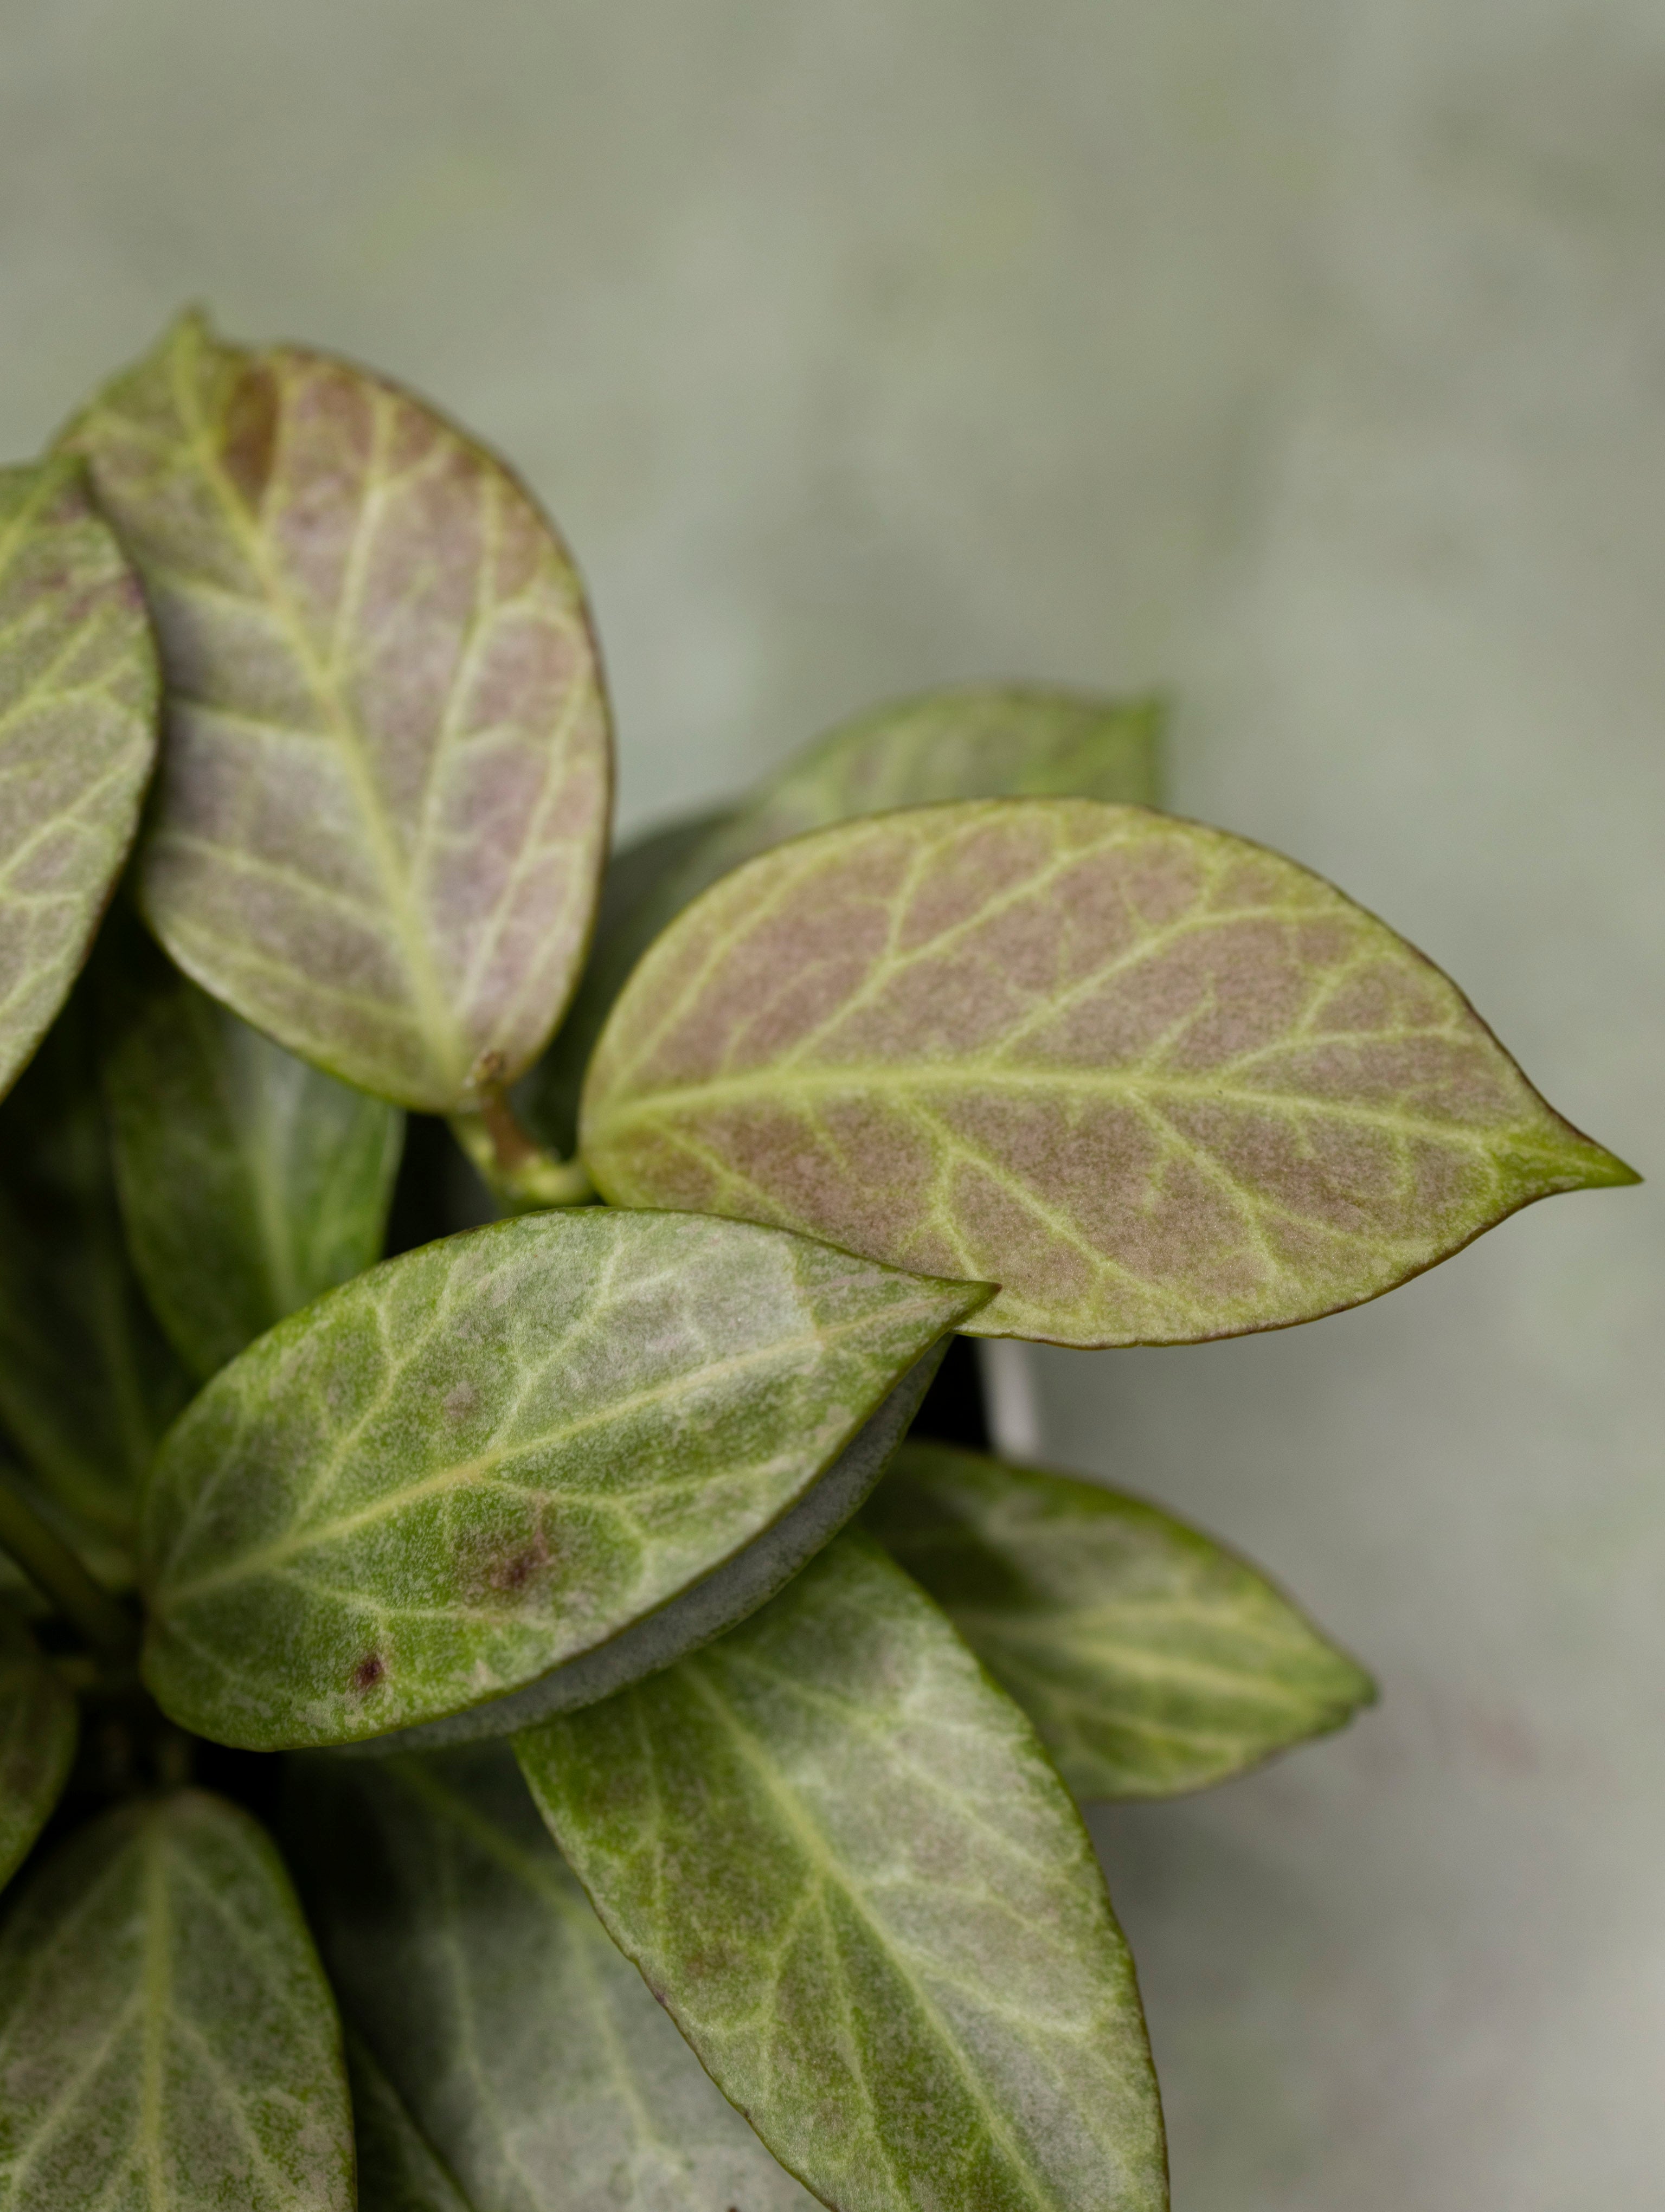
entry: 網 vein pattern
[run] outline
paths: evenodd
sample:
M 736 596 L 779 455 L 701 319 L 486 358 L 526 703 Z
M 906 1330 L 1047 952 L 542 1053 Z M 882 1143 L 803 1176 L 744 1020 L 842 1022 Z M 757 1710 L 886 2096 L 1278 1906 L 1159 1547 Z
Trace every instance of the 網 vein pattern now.
M 77 973 L 137 829 L 141 799 L 155 757 L 158 682 L 155 657 L 138 585 L 107 526 L 93 510 L 77 462 L 58 459 L 38 467 L 0 471 L 0 1095 L 7 1090 L 39 1042 Z
M 0 1934 L 0 2209 L 12 2212 L 196 2212 L 209 2205 L 252 2212 L 348 2212 L 354 2203 L 350 2122 L 335 2008 L 275 1849 L 250 1817 L 194 1790 L 118 1809 L 78 1833 L 35 1876 Z
M 1000 1462 L 941 1444 L 908 1443 L 865 1511 L 866 1524 L 939 1604 L 987 1666 L 1030 1716 L 1071 1787 L 1081 1799 L 1165 1796 L 1221 1780 L 1310 1735 L 1339 1726 L 1374 1694 L 1368 1677 L 1247 1564 L 1155 1508 L 1095 1485 Z
M 505 1222 L 390 1261 L 279 1325 L 216 1376 L 166 1440 L 148 1495 L 149 1682 L 173 1717 L 216 1739 L 261 1747 L 347 1740 L 454 1712 L 527 1682 L 661 1605 L 772 1525 L 829 1464 L 902 1372 L 987 1294 L 897 1273 L 776 1231 L 704 1218 L 589 1210 Z
M 545 1832 L 509 1751 L 498 1747 L 435 1759 L 311 1763 L 306 1786 L 309 1894 L 336 1989 L 415 2123 L 483 2212 L 617 2212 L 621 2205 L 666 2212 L 813 2212 L 813 2202 L 781 2168 L 711 2082 L 635 1969 L 617 1950 Z
M 976 686 L 933 692 L 868 712 L 830 732 L 708 832 L 691 853 L 670 868 L 653 904 L 659 927 L 709 884 L 755 854 L 814 830 L 890 810 L 949 801 L 1021 796 L 1068 795 L 1120 803 L 1155 804 L 1159 797 L 1158 749 L 1164 710 L 1154 699 L 1120 701 L 1041 687 Z
M 57 1802 L 68 1776 L 77 1740 L 77 1713 L 74 1697 L 41 1654 L 23 1625 L 0 1599 L 0 1887 L 3 1886 L 23 1859 Z
M 586 1083 L 581 1142 L 597 1185 L 616 1204 L 691 1207 L 782 1224 L 902 1266 L 1001 1284 L 969 1331 L 1091 1344 L 1183 1341 L 1288 1324 L 1371 1297 L 1449 1254 L 1519 1206 L 1553 1192 L 1630 1175 L 1546 1106 L 1449 981 L 1385 927 L 1307 871 L 1236 837 L 1130 807 L 1035 798 L 927 808 L 820 831 L 749 862 L 689 908 L 648 953 L 615 1007 Z
M 295 349 L 233 349 L 187 317 L 150 357 L 108 387 L 69 433 L 144 580 L 168 678 L 167 727 L 159 805 L 143 856 L 141 896 L 151 921 L 186 972 L 293 1050 L 398 1103 L 449 1111 L 483 1084 L 512 1079 L 537 1054 L 570 992 L 587 935 L 605 848 L 611 773 L 607 722 L 581 591 L 560 539 L 506 469 L 422 404 L 359 369 Z
M 786 2165 L 838 2212 L 1152 2212 L 1167 2203 L 1161 2124 L 1133 1974 L 1084 1829 L 1026 1721 L 988 1681 L 933 1604 L 865 1538 L 838 1539 L 781 1596 L 729 1637 L 606 1704 L 550 1723 L 516 1739 L 523 1765 L 557 1840 L 619 1944 L 635 1960 L 716 2081 Z

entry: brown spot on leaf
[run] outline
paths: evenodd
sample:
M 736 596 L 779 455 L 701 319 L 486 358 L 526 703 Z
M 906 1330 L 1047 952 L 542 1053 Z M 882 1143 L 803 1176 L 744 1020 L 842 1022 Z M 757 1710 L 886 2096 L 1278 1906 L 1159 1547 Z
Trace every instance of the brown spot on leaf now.
M 238 381 L 227 408 L 221 458 L 223 468 L 246 503 L 254 511 L 259 508 L 272 472 L 276 447 L 278 403 L 276 379 L 269 367 L 252 363 Z
M 386 1673 L 386 1662 L 380 1654 L 373 1651 L 364 1656 L 352 1669 L 351 1681 L 353 1689 L 361 1694 L 367 1694 L 381 1682 Z
M 552 1553 L 547 1541 L 540 1534 L 535 1542 L 496 1562 L 489 1569 L 485 1578 L 489 1586 L 500 1591 L 511 1592 L 521 1589 L 551 1561 Z

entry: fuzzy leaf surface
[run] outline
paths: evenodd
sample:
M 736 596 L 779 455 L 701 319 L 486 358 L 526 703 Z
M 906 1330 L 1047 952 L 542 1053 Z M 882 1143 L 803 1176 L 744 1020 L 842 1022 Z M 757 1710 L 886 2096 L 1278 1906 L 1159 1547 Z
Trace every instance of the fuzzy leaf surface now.
M 194 980 L 295 1053 L 396 1103 L 449 1112 L 531 1064 L 569 996 L 588 937 L 605 844 L 611 776 L 609 730 L 581 588 L 562 542 L 508 471 L 423 404 L 362 370 L 296 348 L 234 349 L 186 316 L 149 356 L 111 383 L 68 432 L 144 582 L 161 646 L 169 714 L 159 799 L 143 851 L 140 900 L 167 950 Z
M 60 1676 L 44 1658 L 22 1621 L 9 1606 L 0 1601 L 0 1887 L 21 1863 L 61 1795 L 73 1760 L 78 1733 L 76 1702 Z
M 620 1947 L 637 1962 L 712 2075 L 784 2164 L 838 2212 L 1144 2211 L 1167 2204 L 1161 2118 L 1133 1969 L 1082 1823 L 1026 1720 L 987 1680 L 937 1608 L 868 1539 L 846 1534 L 742 1628 L 606 1704 L 549 1723 L 516 1739 L 523 1768 L 553 1833 Z
M 73 1835 L 23 1891 L 0 1936 L 0 2208 L 15 2212 L 196 2212 L 222 2205 L 246 2212 L 350 2212 L 354 2202 L 351 2123 L 336 2009 L 280 1859 L 258 1823 L 222 1801 L 196 1790 L 125 1805 Z
M 1158 698 L 1111 699 L 1051 688 L 987 685 L 939 690 L 873 709 L 837 726 L 764 783 L 747 801 L 714 824 L 687 859 L 668 870 L 653 900 L 663 924 L 719 878 L 763 851 L 813 830 L 897 809 L 959 800 L 1023 797 L 1074 797 L 1153 806 L 1160 802 L 1160 744 L 1166 708 Z
M 9 1089 L 70 992 L 137 828 L 140 804 L 156 757 L 159 682 L 155 654 L 139 587 L 110 529 L 93 508 L 78 462 L 58 459 L 34 467 L 0 470 L 0 1095 Z
M 987 1296 L 986 1289 L 916 1279 L 781 1232 L 702 1218 L 586 1210 L 507 1220 L 390 1261 L 279 1325 L 214 1378 L 168 1436 L 148 1493 L 146 1680 L 179 1723 L 220 1741 L 264 1749 L 351 1741 L 470 1708 L 528 1682 L 648 1614 L 763 1534 L 810 1488 L 908 1366 Z
M 120 1204 L 132 1257 L 153 1308 L 184 1361 L 204 1380 L 287 1314 L 371 1266 L 380 1257 L 404 1127 L 399 1110 L 339 1082 L 283 1049 L 197 988 L 144 942 L 136 942 L 102 997 L 106 1033 L 101 1072 Z
M 687 1207 L 781 1224 L 898 1265 L 1003 1285 L 969 1331 L 1088 1345 L 1182 1342 L 1287 1325 L 1370 1299 L 1448 1255 L 1520 1206 L 1557 1191 L 1636 1178 L 1547 1106 L 1452 984 L 1401 939 L 1307 870 L 1235 836 L 1141 810 L 1072 799 L 1012 799 L 913 810 L 818 832 L 745 864 L 682 914 L 633 973 L 592 1059 L 581 1112 L 584 1158 L 598 1188 L 616 1205 Z
M 863 1515 L 866 1525 L 947 1613 L 956 1628 L 1032 1720 L 1073 1792 L 1082 1799 L 1166 1796 L 1226 1778 L 1297 1742 L 1340 1726 L 1376 1694 L 1368 1676 L 1246 1562 L 1153 1506 L 1087 1482 L 1004 1463 L 952 1446 L 908 1443 Z
M 96 1069 L 96 995 L 90 978 L 76 990 L 29 1068 L 0 1108 L 0 1419 L 15 1446 L 38 1501 L 106 1582 L 131 1582 L 141 1485 L 161 1433 L 189 1397 L 192 1383 L 152 1316 L 126 1250 Z
M 623 854 L 610 868 L 595 947 L 567 1019 L 526 1086 L 527 1113 L 544 1140 L 565 1153 L 574 1149 L 584 1071 L 613 1003 L 640 957 L 675 915 L 711 883 L 755 854 L 814 829 L 895 808 L 952 799 L 1019 795 L 1075 794 L 1121 802 L 1158 803 L 1162 705 L 1155 700 L 1116 701 L 1036 688 L 986 686 L 935 692 L 877 709 L 840 726 L 788 763 L 732 811 L 669 826 Z
M 638 959 L 668 919 L 657 894 L 662 881 L 703 842 L 724 817 L 707 814 L 671 823 L 617 851 L 609 859 L 599 906 L 594 938 L 580 981 L 559 1029 L 544 1054 L 519 1085 L 514 1103 L 527 1127 L 558 1157 L 569 1157 L 576 1148 L 580 1097 L 587 1062 L 619 992 Z
M 357 2173 L 357 2212 L 475 2212 L 428 2141 L 416 2127 L 398 2094 L 362 2038 L 349 2027 L 345 2041 L 353 2114 Z
M 506 1747 L 425 1759 L 307 1762 L 295 1832 L 306 1840 L 307 1896 L 336 1989 L 416 2122 L 474 2202 L 495 2212 L 611 2212 L 621 2203 L 665 2212 L 812 2212 L 813 2201 L 779 2166 L 707 2075 L 634 1966 L 617 1949 L 547 1833 Z

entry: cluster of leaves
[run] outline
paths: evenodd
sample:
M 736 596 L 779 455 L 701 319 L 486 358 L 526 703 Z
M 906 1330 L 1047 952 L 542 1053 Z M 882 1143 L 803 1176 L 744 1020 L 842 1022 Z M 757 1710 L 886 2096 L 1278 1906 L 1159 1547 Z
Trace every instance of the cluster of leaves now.
M 585 602 L 565 549 L 507 471 L 421 404 L 366 373 L 295 349 L 235 349 L 190 318 L 74 420 L 47 461 L 0 476 L 0 1881 L 28 1860 L 0 1930 L 0 2207 L 408 2212 L 786 2212 L 788 2206 L 1153 2209 L 1166 2202 L 1161 2118 L 1133 1969 L 1074 1801 L 1195 1789 L 1346 1719 L 1369 1681 L 1254 1570 L 1145 1503 L 907 1434 L 952 1332 L 1095 1346 L 1186 1342 L 1302 1321 L 1380 1294 L 1535 1197 L 1631 1175 L 1545 1105 L 1451 984 L 1385 927 L 1297 865 L 1154 811 L 1157 707 L 1011 689 L 940 694 L 845 726 L 739 806 L 607 858 L 611 737 Z M 400 1187 L 424 1226 L 383 1260 L 407 1114 L 422 1116 Z M 481 1226 L 456 1213 L 465 1154 L 493 1194 Z

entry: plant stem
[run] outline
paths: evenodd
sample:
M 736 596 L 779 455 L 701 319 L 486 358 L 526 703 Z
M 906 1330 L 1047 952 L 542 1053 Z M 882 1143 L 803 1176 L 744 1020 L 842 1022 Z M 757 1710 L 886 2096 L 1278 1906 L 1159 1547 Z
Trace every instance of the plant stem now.
M 121 1662 L 131 1659 L 137 1643 L 137 1626 L 127 1607 L 97 1583 L 71 1549 L 30 1508 L 3 1478 L 0 1476 L 0 1545 L 95 1650 Z
M 501 1089 L 485 1089 L 477 1110 L 451 1115 L 450 1125 L 459 1144 L 496 1197 L 516 1211 L 527 1212 L 582 1204 L 594 1198 L 594 1188 L 580 1161 L 562 1162 L 537 1144 L 521 1126 Z

